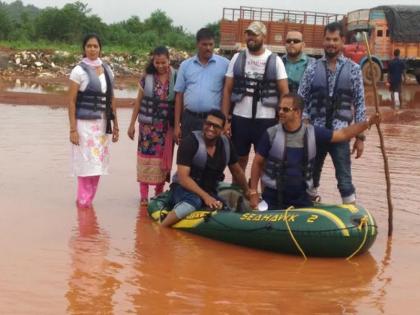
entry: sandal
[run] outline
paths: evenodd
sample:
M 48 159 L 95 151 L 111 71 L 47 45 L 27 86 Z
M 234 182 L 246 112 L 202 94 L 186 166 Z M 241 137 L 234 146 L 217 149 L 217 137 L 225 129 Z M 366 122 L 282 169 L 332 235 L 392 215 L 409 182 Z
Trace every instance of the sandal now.
M 314 195 L 316 196 L 311 196 L 311 201 L 316 203 L 320 203 L 321 201 L 321 196 L 319 195 Z

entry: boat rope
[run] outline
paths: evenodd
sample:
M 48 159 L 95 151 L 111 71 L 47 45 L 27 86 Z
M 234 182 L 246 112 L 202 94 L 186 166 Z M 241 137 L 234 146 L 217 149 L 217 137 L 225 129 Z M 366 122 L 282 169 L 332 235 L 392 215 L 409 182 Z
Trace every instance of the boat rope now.
M 350 260 L 351 259 L 362 249 L 366 242 L 367 238 L 368 230 L 369 230 L 368 225 L 368 216 L 365 216 L 361 218 L 361 220 L 359 226 L 357 227 L 360 232 L 363 229 L 361 228 L 365 228 L 365 232 L 364 237 L 361 244 L 360 245 L 356 250 L 356 251 L 346 258 L 346 260 Z
M 294 236 L 292 231 L 288 222 L 288 220 L 285 220 L 286 225 L 290 236 L 294 243 L 298 249 L 299 251 L 302 255 L 305 261 L 306 259 L 307 261 L 307 256 L 305 254 L 303 250 Z M 285 216 L 287 219 L 287 214 L 289 210 L 290 209 L 294 209 L 293 205 L 285 210 Z

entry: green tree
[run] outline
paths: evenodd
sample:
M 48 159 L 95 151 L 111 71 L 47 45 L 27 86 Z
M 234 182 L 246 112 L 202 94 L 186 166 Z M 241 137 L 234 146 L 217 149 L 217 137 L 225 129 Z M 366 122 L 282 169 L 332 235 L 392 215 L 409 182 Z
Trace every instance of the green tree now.
M 101 35 L 105 33 L 106 29 L 106 24 L 96 15 L 87 15 L 92 11 L 86 6 L 88 5 L 78 1 L 78 2 L 66 4 L 62 9 L 52 8 L 47 8 L 42 10 L 35 23 L 35 27 L 37 35 L 42 38 L 54 41 L 71 42 L 78 42 L 83 35 L 88 32 L 96 32 Z
M 46 40 L 53 42 L 79 44 L 82 36 L 88 32 L 94 32 L 99 34 L 107 45 L 111 44 L 117 49 L 122 51 L 127 50 L 141 52 L 148 50 L 158 45 L 165 45 L 188 50 L 194 49 L 195 44 L 194 37 L 184 30 L 182 26 L 174 26 L 171 18 L 161 10 L 154 11 L 149 17 L 142 21 L 136 16 L 131 16 L 128 20 L 108 25 L 103 22 L 99 16 L 92 14 L 87 4 L 79 1 L 65 4 L 61 9 L 56 7 L 48 7 L 41 10 L 31 5 L 23 5 L 22 1 L 18 0 L 8 4 L 0 1 L 0 39 L 11 39 L 25 42 Z
M 204 27 L 208 28 L 214 32 L 215 36 L 215 42 L 217 47 L 219 47 L 220 43 L 220 21 L 216 21 L 218 22 L 209 23 Z
M 123 26 L 129 33 L 138 34 L 144 32 L 145 28 L 145 27 L 144 23 L 141 22 L 138 16 L 131 16 L 129 19 L 123 22 Z
M 11 21 L 5 9 L 0 7 L 0 39 L 4 40 L 9 38 L 10 31 L 11 31 L 13 26 Z
M 37 37 L 53 41 L 62 41 L 65 39 L 69 29 L 67 25 L 65 25 L 64 17 L 60 9 L 50 7 L 43 10 L 37 18 L 35 22 L 35 30 Z
M 166 13 L 160 10 L 157 10 L 153 12 L 152 13 L 149 18 L 148 18 L 144 21 L 145 29 L 147 30 L 151 30 L 156 31 L 159 36 L 161 36 L 165 33 L 172 31 L 172 19 L 167 16 Z
M 90 15 L 92 16 L 85 17 L 82 22 L 81 27 L 82 34 L 91 33 L 93 32 L 98 34 L 101 38 L 105 37 L 105 36 L 107 29 L 107 25 L 103 22 L 102 21 L 100 17 L 96 15 Z

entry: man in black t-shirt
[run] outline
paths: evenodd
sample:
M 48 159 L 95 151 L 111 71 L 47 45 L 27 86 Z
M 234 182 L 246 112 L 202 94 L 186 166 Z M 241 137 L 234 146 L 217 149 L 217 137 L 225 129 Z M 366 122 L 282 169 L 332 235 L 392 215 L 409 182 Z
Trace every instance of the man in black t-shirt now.
M 173 211 L 170 212 L 162 222 L 162 225 L 166 227 L 171 226 L 192 212 L 203 207 L 208 207 L 212 209 L 221 209 L 223 205 L 221 201 L 217 199 L 216 192 L 218 181 L 222 180 L 225 168 L 228 166 L 236 183 L 240 185 L 247 197 L 248 195 L 248 187 L 244 173 L 238 162 L 238 157 L 230 140 L 222 134 L 226 119 L 224 114 L 218 110 L 211 110 L 203 124 L 202 132 L 196 132 L 187 136 L 180 144 L 177 154 L 177 171 L 172 188 L 172 200 L 175 205 Z

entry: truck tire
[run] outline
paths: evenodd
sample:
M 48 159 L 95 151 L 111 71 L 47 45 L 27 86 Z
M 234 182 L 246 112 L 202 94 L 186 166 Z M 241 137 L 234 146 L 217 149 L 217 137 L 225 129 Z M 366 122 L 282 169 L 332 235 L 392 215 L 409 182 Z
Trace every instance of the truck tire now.
M 368 60 L 362 66 L 362 70 L 363 80 L 365 84 L 371 85 L 372 83 L 372 77 L 370 65 Z M 375 82 L 381 81 L 380 80 L 382 76 L 382 72 L 381 68 L 379 64 L 375 62 L 372 63 L 374 78 Z

